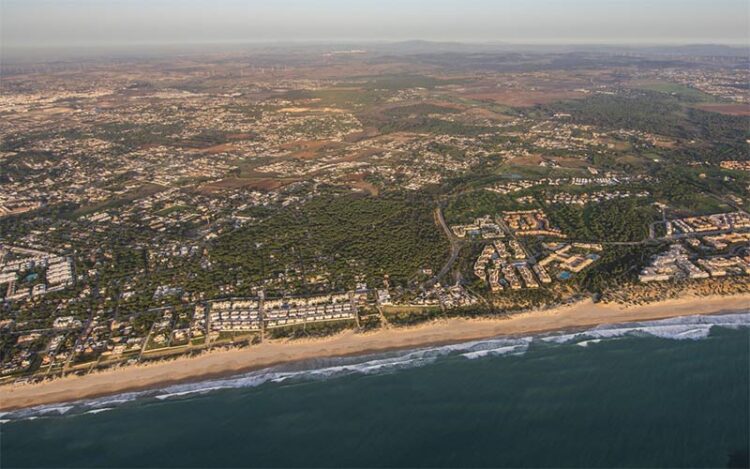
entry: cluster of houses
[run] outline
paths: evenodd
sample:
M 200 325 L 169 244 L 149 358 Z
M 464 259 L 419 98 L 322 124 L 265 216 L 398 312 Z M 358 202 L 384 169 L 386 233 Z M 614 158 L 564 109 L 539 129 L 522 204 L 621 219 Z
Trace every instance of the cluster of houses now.
M 129 321 L 121 321 L 113 319 L 109 319 L 100 315 L 95 315 L 81 334 L 73 349 L 75 357 L 95 356 L 106 352 L 115 353 L 116 350 L 121 353 L 129 348 L 132 350 L 139 350 L 145 338 L 141 337 L 134 333 L 132 325 Z
M 65 334 L 60 334 L 54 336 L 50 341 L 47 347 L 47 349 L 42 358 L 42 365 L 51 366 L 55 365 L 60 366 L 66 362 L 70 354 L 63 350 L 63 345 L 66 337 Z
M 399 185 L 408 190 L 416 190 L 428 185 L 440 183 L 448 174 L 461 174 L 487 155 L 487 145 L 480 136 L 434 135 L 421 134 L 417 135 L 391 134 L 360 141 L 349 146 L 349 152 L 366 152 L 372 154 L 366 166 L 360 169 L 360 171 L 374 176 L 390 186 Z M 437 151 L 438 148 L 451 148 L 453 152 Z M 404 164 L 404 157 L 408 157 L 408 164 Z M 341 163 L 336 163 L 341 167 Z
M 484 239 L 499 239 L 505 237 L 505 227 L 518 236 L 551 236 L 564 238 L 565 236 L 560 229 L 552 226 L 544 211 L 536 209 L 521 211 L 507 211 L 493 221 L 492 216 L 477 217 L 473 223 L 451 226 L 451 230 L 457 238 L 474 237 L 480 237 Z
M 310 109 L 305 112 L 281 112 L 280 103 L 249 105 L 258 116 L 249 122 L 244 112 L 233 112 L 239 95 L 199 94 L 174 90 L 153 90 L 149 93 L 158 99 L 153 102 L 111 99 L 130 90 L 121 88 L 122 82 L 99 83 L 88 93 L 75 93 L 79 100 L 73 107 L 62 101 L 48 102 L 50 96 L 60 97 L 68 94 L 56 87 L 44 93 L 13 93 L 12 101 L 4 99 L 0 102 L 0 110 L 16 113 L 32 109 L 28 115 L 33 117 L 8 121 L 8 133 L 22 135 L 35 131 L 42 122 L 62 133 L 70 129 L 86 134 L 98 134 L 97 138 L 68 138 L 57 135 L 35 139 L 15 151 L 67 156 L 65 158 L 31 159 L 24 163 L 30 171 L 25 176 L 8 178 L 0 195 L 0 216 L 31 210 L 44 203 L 53 204 L 65 202 L 87 205 L 120 196 L 121 176 L 126 174 L 132 179 L 171 187 L 190 179 L 217 180 L 224 178 L 245 157 L 292 153 L 280 147 L 287 142 L 329 138 L 333 141 L 341 141 L 345 135 L 361 130 L 360 122 L 351 113 Z M 228 142 L 204 137 L 207 128 L 227 137 Z M 122 156 L 120 146 L 133 143 L 129 152 Z M 138 146 L 138 140 L 143 137 L 156 143 Z M 99 101 L 104 95 L 110 106 L 100 106 Z M 131 128 L 154 129 L 132 133 Z M 112 127 L 129 129 L 125 131 L 110 131 Z M 47 107 L 57 112 L 45 114 Z M 57 177 L 47 177 L 53 169 Z M 127 105 L 110 105 L 123 102 Z
M 208 322 L 211 332 L 235 332 L 260 331 L 264 328 L 279 327 L 305 323 L 356 319 L 357 307 L 354 296 L 347 293 L 323 295 L 309 297 L 274 299 L 266 299 L 262 297 L 253 299 L 238 299 L 209 302 Z
M 735 160 L 725 160 L 720 163 L 720 168 L 731 170 L 750 171 L 750 160 L 745 160 L 741 161 Z
M 443 307 L 448 309 L 469 306 L 476 304 L 478 300 L 475 296 L 471 295 L 464 287 L 459 284 L 454 285 L 450 287 L 444 287 L 437 283 L 435 287 L 437 295 Z
M 747 247 L 750 243 L 750 216 L 743 212 L 732 212 L 704 216 L 690 217 L 666 221 L 667 236 L 681 235 L 685 237 L 685 242 L 698 253 L 691 253 L 683 244 L 675 243 L 665 252 L 654 257 L 649 265 L 642 270 L 639 276 L 640 282 L 648 282 L 716 277 L 750 274 L 750 257 L 747 253 Z M 736 255 L 744 250 L 733 249 L 720 255 L 707 256 L 706 251 L 724 251 L 733 246 L 744 247 L 745 255 Z
M 178 233 L 188 227 L 198 227 L 201 235 L 209 239 L 217 235 L 226 226 L 240 225 L 253 219 L 241 215 L 244 211 L 253 207 L 280 204 L 288 204 L 298 200 L 298 196 L 291 196 L 277 192 L 263 193 L 256 191 L 228 191 L 217 197 L 177 188 L 171 188 L 139 199 L 127 205 L 96 212 L 81 219 L 90 224 L 89 228 L 95 231 L 104 232 L 112 225 L 127 226 L 140 229 L 145 228 L 157 234 Z M 184 257 L 196 253 L 199 248 L 195 245 L 185 245 L 182 239 L 165 242 L 162 248 L 155 247 L 152 251 L 162 257 Z
M 422 291 L 414 299 L 409 302 L 409 306 L 438 306 L 445 309 L 458 308 L 474 305 L 479 301 L 477 297 L 468 292 L 459 282 L 452 286 L 445 286 L 438 282 L 430 288 Z
M 713 277 L 720 277 L 728 275 L 750 275 L 750 256 L 743 257 L 739 256 L 714 257 L 697 260 L 697 263 Z
M 549 266 L 555 266 L 558 271 L 558 279 L 565 280 L 570 277 L 571 273 L 579 273 L 590 266 L 597 261 L 600 257 L 596 252 L 601 252 L 603 249 L 602 245 L 594 243 L 574 243 L 570 244 L 562 243 L 545 243 L 544 247 L 550 251 L 548 255 L 537 262 L 539 266 L 545 268 Z
M 505 289 L 518 290 L 525 288 L 530 289 L 537 289 L 542 284 L 552 284 L 552 279 L 544 265 L 529 258 L 524 248 L 516 239 L 509 241 L 507 247 L 502 241 L 496 240 L 491 244 L 485 245 L 474 265 L 474 274 L 481 280 L 488 283 L 492 292 L 497 293 Z
M 750 74 L 745 68 L 741 67 L 736 69 L 714 69 L 708 70 L 700 68 L 680 69 L 675 69 L 671 68 L 658 71 L 660 76 L 669 80 L 674 81 L 699 90 L 705 93 L 728 100 L 740 103 L 748 103 L 749 101 L 747 90 L 747 84 L 750 79 Z
M 637 181 L 644 181 L 649 179 L 642 177 L 617 175 L 608 173 L 602 176 L 596 177 L 547 178 L 514 180 L 497 184 L 486 189 L 486 190 L 502 194 L 509 194 L 518 192 L 538 186 L 563 186 L 567 185 L 576 186 L 611 186 L 631 183 Z
M 21 214 L 41 207 L 42 203 L 38 200 L 30 199 L 26 197 L 22 197 L 0 194 L 0 218 L 4 216 Z
M 0 245 L 0 288 L 5 288 L 5 297 L 6 301 L 17 300 L 22 300 L 43 295 L 50 292 L 60 291 L 72 285 L 74 281 L 72 259 L 39 250 L 6 245 Z
M 170 308 L 162 308 L 157 311 L 161 312 L 161 317 L 154 322 L 148 336 L 146 346 L 144 350 L 157 350 L 165 348 L 186 345 L 191 338 L 191 334 L 190 320 L 196 316 L 186 311 L 177 312 Z
M 504 212 L 502 218 L 505 223 L 516 235 L 523 236 L 551 236 L 563 238 L 566 237 L 559 228 L 552 226 L 544 211 L 536 209 L 537 210 L 531 210 Z
M 232 331 L 257 331 L 261 330 L 260 299 L 241 299 L 233 300 L 211 302 L 209 308 L 209 317 L 208 321 L 211 331 L 225 332 Z
M 690 253 L 683 245 L 675 243 L 667 251 L 653 257 L 650 265 L 646 267 L 640 272 L 639 279 L 642 283 L 662 281 L 690 279 L 704 279 L 709 277 L 722 277 L 728 275 L 750 275 L 750 255 L 740 256 L 718 256 L 698 259 L 694 262 Z
M 496 293 L 505 290 L 536 289 L 553 282 L 553 276 L 548 269 L 554 267 L 558 280 L 567 280 L 572 274 L 580 272 L 590 266 L 600 258 L 599 254 L 594 253 L 602 251 L 602 245 L 589 243 L 577 243 L 567 244 L 559 242 L 541 243 L 549 254 L 538 260 L 530 255 L 518 239 L 511 237 L 506 240 L 501 226 L 517 236 L 551 236 L 559 238 L 567 237 L 557 228 L 552 226 L 543 210 L 505 211 L 494 223 L 490 217 L 477 218 L 473 225 L 457 225 L 452 227 L 453 233 L 459 237 L 470 236 L 494 239 L 491 244 L 486 244 L 473 265 L 474 276 L 487 283 L 492 291 Z M 493 237 L 495 230 L 501 235 Z
M 139 352 L 142 348 L 147 338 L 140 335 L 134 324 L 135 318 L 131 317 L 123 320 L 111 320 L 108 325 L 109 327 L 109 335 L 105 353 L 111 353 L 114 357 L 122 354 Z M 161 320 L 154 324 L 153 330 L 157 331 L 163 331 L 169 327 L 170 317 L 162 317 Z
M 730 212 L 704 216 L 689 217 L 685 218 L 670 220 L 666 221 L 666 228 L 667 236 L 671 236 L 677 234 L 688 234 L 741 229 L 750 229 L 750 215 L 743 212 Z
M 746 244 L 750 245 L 750 232 L 731 232 L 710 236 L 704 236 L 700 239 L 707 245 L 716 250 L 721 251 L 732 245 L 742 244 Z M 698 243 L 695 247 L 700 246 L 700 241 L 696 238 L 688 239 L 688 242 L 693 241 Z
M 0 364 L 0 377 L 28 371 L 38 355 L 45 370 L 71 370 L 86 369 L 93 362 L 103 366 L 137 358 L 149 353 L 180 353 L 181 347 L 189 345 L 203 346 L 222 340 L 221 334 L 261 333 L 266 329 L 318 322 L 357 321 L 359 308 L 363 305 L 372 303 L 366 285 L 361 284 L 352 292 L 288 298 L 268 299 L 261 293 L 258 297 L 210 301 L 180 308 L 167 307 L 155 308 L 121 318 L 111 318 L 99 311 L 87 322 L 73 316 L 62 316 L 55 319 L 49 329 L 24 333 L 17 336 L 13 354 Z M 477 302 L 461 287 L 443 288 L 438 285 L 432 291 L 439 296 L 438 302 L 449 307 L 457 307 Z M 381 295 L 384 305 L 391 302 L 387 289 Z M 155 315 L 152 323 L 140 320 L 142 315 Z M 13 327 L 14 321 L 0 323 L 0 328 Z
M 357 310 L 354 297 L 347 294 L 341 294 L 323 295 L 304 298 L 299 298 L 268 300 L 264 301 L 263 308 L 263 315 L 267 328 L 280 327 L 310 322 L 320 322 L 329 321 L 352 320 L 356 318 Z
M 13 354 L 7 359 L 0 364 L 0 376 L 5 376 L 21 372 L 28 370 L 31 366 L 36 354 L 28 345 L 32 344 L 42 337 L 40 333 L 31 333 L 19 337 L 15 345 Z
M 485 217 L 476 218 L 473 223 L 462 225 L 453 225 L 451 229 L 454 235 L 460 238 L 480 236 L 484 239 L 503 238 L 504 234 L 499 224 L 489 216 L 483 216 Z
M 628 198 L 642 198 L 650 196 L 649 191 L 642 191 L 634 192 L 617 190 L 615 191 L 599 191 L 587 193 L 577 193 L 579 194 L 560 192 L 562 193 L 556 193 L 544 200 L 548 204 L 578 205 L 583 206 L 592 203 L 597 203 L 610 200 Z
M 499 240 L 484 246 L 483 250 L 474 265 L 474 274 L 484 282 L 488 282 L 492 292 L 496 293 L 508 288 L 512 290 L 518 290 L 524 288 L 534 289 L 540 287 L 531 269 L 538 270 L 536 265 L 530 266 L 526 252 L 517 240 L 510 240 L 507 248 L 503 242 Z M 552 281 L 542 268 L 537 273 L 539 280 L 544 284 Z

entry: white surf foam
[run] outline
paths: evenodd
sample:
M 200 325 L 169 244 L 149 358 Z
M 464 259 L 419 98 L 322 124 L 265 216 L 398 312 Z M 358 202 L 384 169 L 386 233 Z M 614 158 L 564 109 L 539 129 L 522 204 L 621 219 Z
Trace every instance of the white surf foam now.
M 622 324 L 601 325 L 585 331 L 573 333 L 554 334 L 539 338 L 544 342 L 565 343 L 576 341 L 591 343 L 590 339 L 609 339 L 630 336 L 649 336 L 677 340 L 695 340 L 704 339 L 708 337 L 713 327 L 721 327 L 735 329 L 739 327 L 750 327 L 750 313 L 736 313 L 724 315 L 694 316 L 681 317 L 659 320 Z
M 678 317 L 669 319 L 634 323 L 604 325 L 580 332 L 547 334 L 536 336 L 498 338 L 405 351 L 391 352 L 375 355 L 312 360 L 306 363 L 283 366 L 250 372 L 227 378 L 172 385 L 156 390 L 124 393 L 118 395 L 54 405 L 41 406 L 1 413 L 0 418 L 11 421 L 66 415 L 107 411 L 136 400 L 147 398 L 163 401 L 203 394 L 224 389 L 257 387 L 269 383 L 277 384 L 305 380 L 321 380 L 356 374 L 374 374 L 385 373 L 427 365 L 445 356 L 459 356 L 470 360 L 493 356 L 523 355 L 534 341 L 553 344 L 574 343 L 579 346 L 584 347 L 604 341 L 630 336 L 647 336 L 678 340 L 698 340 L 707 338 L 713 327 L 733 328 L 750 327 L 750 312 L 719 315 Z
M 601 339 L 590 339 L 592 340 L 587 340 L 580 342 L 576 343 L 577 346 L 583 347 L 587 347 L 591 344 L 595 344 L 600 342 L 603 340 Z
M 517 339 L 506 339 L 489 342 L 481 343 L 474 347 L 475 350 L 460 354 L 461 356 L 469 359 L 473 359 L 491 356 L 514 355 L 520 355 L 526 352 L 533 340 L 533 337 L 525 337 Z M 490 348 L 485 346 L 490 344 Z
M 101 408 L 97 409 L 93 409 L 86 412 L 84 413 L 89 414 L 96 414 L 105 412 L 110 411 L 115 409 L 113 408 Z
M 63 415 L 70 411 L 75 406 L 69 405 L 63 405 L 59 406 L 54 406 L 46 408 L 44 411 L 45 414 L 58 415 Z

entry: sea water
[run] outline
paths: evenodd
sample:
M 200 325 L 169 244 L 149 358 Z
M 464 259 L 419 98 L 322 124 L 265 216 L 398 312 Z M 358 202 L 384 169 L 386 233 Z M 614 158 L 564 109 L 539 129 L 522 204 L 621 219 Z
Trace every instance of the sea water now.
M 5 413 L 0 431 L 0 467 L 301 467 L 340 466 L 391 467 L 474 467 L 655 466 L 746 467 L 750 434 L 750 313 L 678 318 L 624 325 L 605 325 L 585 331 L 486 340 L 360 357 L 319 360 L 247 373 L 229 378 L 171 386 L 160 389 Z

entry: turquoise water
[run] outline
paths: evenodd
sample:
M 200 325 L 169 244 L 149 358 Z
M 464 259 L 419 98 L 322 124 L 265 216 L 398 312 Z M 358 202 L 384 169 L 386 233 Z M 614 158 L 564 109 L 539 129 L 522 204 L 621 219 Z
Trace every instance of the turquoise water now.
M 523 467 L 605 466 L 738 467 L 747 463 L 750 434 L 750 314 L 642 323 L 640 327 L 611 326 L 583 333 L 496 340 L 361 358 L 318 361 L 290 368 L 251 373 L 234 379 L 171 387 L 164 390 L 92 402 L 5 415 L 0 444 L 2 467 L 245 467 L 316 466 Z
M 27 283 L 35 281 L 38 277 L 38 274 L 36 273 L 31 273 L 24 277 L 23 282 L 27 282 Z

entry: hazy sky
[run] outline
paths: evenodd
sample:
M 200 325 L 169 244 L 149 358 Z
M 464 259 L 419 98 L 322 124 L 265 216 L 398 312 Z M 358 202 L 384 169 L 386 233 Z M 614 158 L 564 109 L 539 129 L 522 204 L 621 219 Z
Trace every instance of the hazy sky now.
M 248 42 L 269 41 L 401 40 L 416 39 L 447 41 L 500 41 L 520 43 L 720 43 L 747 44 L 750 25 L 749 0 L 275 0 L 0 0 L 0 37 L 5 47 L 33 45 L 95 45 L 160 43 Z

